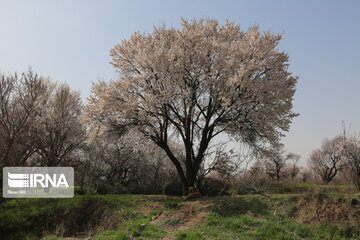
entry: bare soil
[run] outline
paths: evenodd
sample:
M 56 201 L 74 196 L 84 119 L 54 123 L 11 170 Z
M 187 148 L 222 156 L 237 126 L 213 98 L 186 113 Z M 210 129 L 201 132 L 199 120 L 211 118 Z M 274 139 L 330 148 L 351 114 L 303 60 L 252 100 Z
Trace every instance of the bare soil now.
M 311 200 L 301 199 L 297 202 L 296 207 L 296 211 L 294 217 L 296 221 L 307 224 L 330 223 L 338 225 L 348 224 L 355 225 L 360 223 L 360 201 L 355 199 L 339 199 L 335 200 L 331 198 L 327 199 L 324 199 L 321 201 L 313 199 Z

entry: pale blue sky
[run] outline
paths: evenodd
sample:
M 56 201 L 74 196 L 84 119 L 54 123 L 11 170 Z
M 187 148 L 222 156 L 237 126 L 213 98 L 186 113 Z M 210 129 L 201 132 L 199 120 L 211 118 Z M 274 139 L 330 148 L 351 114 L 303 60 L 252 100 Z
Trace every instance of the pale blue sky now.
M 341 131 L 341 120 L 352 124 L 351 132 L 360 132 L 360 73 L 360 1 L 274 1 L 234 1 L 202 1 L 198 0 L 188 1 L 100 1 L 79 0 L 37 1 L 33 0 L 13 1 L 0 0 L 0 70 L 4 72 L 25 71 L 30 64 L 36 72 L 42 75 L 49 76 L 54 80 L 69 83 L 72 88 L 80 90 L 84 99 L 89 95 L 91 84 L 99 78 L 115 78 L 116 74 L 110 63 L 109 50 L 115 44 L 128 37 L 135 31 L 150 32 L 154 25 L 165 23 L 169 26 L 179 26 L 181 16 L 186 19 L 215 18 L 224 23 L 226 19 L 234 21 L 242 26 L 244 30 L 251 25 L 258 24 L 262 30 L 270 30 L 276 33 L 285 33 L 279 49 L 286 51 L 290 57 L 290 70 L 300 77 L 294 102 L 294 111 L 302 114 L 293 121 L 290 131 L 284 141 L 287 150 L 301 154 L 303 165 L 312 150 L 320 146 L 323 138 L 334 136 Z

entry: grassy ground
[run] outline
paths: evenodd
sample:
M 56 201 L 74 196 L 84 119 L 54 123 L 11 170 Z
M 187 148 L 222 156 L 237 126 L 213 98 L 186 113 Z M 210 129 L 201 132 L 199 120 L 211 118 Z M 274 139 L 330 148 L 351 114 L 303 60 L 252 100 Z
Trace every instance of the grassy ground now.
M 72 239 L 120 239 L 225 239 L 360 239 L 360 195 L 355 193 L 346 186 L 332 187 L 313 185 L 294 185 L 289 187 L 303 190 L 290 193 L 272 194 L 269 198 L 257 195 L 236 195 L 217 197 L 204 197 L 186 202 L 181 197 L 138 195 L 99 195 L 93 194 L 77 195 L 72 199 L 22 199 L 2 200 L 0 216 L 0 230 L 5 239 L 64 239 L 64 237 L 73 237 Z

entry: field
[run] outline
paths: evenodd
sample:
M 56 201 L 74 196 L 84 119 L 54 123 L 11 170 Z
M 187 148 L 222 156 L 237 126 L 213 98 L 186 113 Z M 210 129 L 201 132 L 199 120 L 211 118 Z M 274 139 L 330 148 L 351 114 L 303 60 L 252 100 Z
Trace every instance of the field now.
M 336 186 L 306 185 L 290 185 L 281 189 L 282 193 L 272 194 L 268 196 L 254 195 L 241 195 L 233 194 L 226 196 L 208 197 L 204 196 L 197 199 L 185 201 L 182 197 L 149 195 L 101 195 L 88 193 L 84 194 L 77 193 L 73 199 L 15 199 L 9 200 L 1 199 L 0 227 L 2 236 L 6 239 L 41 239 L 45 240 L 66 239 L 173 239 L 185 240 L 196 239 L 360 239 L 360 195 L 350 186 Z

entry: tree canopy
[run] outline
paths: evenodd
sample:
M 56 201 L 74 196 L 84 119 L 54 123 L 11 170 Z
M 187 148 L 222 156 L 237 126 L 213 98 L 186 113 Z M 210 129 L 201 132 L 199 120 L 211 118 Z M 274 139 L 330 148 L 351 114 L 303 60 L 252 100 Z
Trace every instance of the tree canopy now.
M 266 32 L 260 32 L 257 26 L 249 28 L 245 33 L 238 25 L 228 22 L 221 26 L 216 20 L 201 20 L 189 22 L 183 19 L 180 29 L 162 27 L 156 28 L 151 34 L 134 33 L 130 38 L 116 45 L 110 51 L 111 63 L 119 74 L 119 78 L 110 82 L 100 81 L 92 85 L 92 93 L 84 112 L 84 120 L 87 124 L 90 134 L 94 137 L 107 131 L 117 131 L 121 133 L 130 129 L 134 129 L 153 141 L 164 150 L 175 166 L 184 185 L 184 189 L 194 185 L 198 171 L 210 142 L 215 136 L 224 133 L 239 141 L 244 142 L 257 149 L 278 145 L 281 138 L 289 128 L 292 118 L 298 115 L 291 111 L 297 78 L 288 71 L 288 55 L 277 48 L 282 36 Z M 184 158 L 174 155 L 171 142 L 181 142 L 184 147 Z

